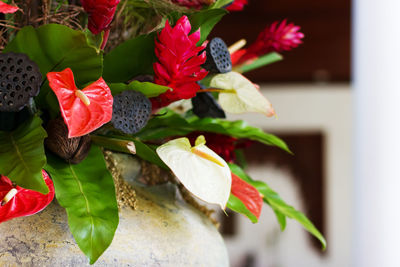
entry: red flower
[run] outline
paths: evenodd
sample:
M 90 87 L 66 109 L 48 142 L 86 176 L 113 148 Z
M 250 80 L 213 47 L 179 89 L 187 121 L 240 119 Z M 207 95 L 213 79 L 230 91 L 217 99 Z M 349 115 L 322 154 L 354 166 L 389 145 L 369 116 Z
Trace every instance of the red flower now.
M 98 34 L 104 30 L 108 28 L 113 19 L 116 9 L 117 5 L 119 4 L 120 0 L 80 0 L 83 7 L 88 14 L 89 18 L 88 27 L 90 31 L 94 34 Z
M 236 175 L 232 173 L 232 178 L 231 193 L 235 196 L 241 200 L 248 210 L 258 218 L 259 218 L 262 210 L 263 200 L 262 196 L 256 188 L 248 183 L 244 181 Z
M 0 1 L 0 13 L 6 13 L 4 14 L 14 13 L 19 10 L 19 8 L 15 6 L 10 5 Z
M 11 219 L 23 216 L 27 216 L 35 214 L 41 211 L 50 204 L 54 197 L 54 186 L 52 181 L 47 174 L 43 169 L 42 174 L 45 182 L 49 189 L 49 193 L 45 195 L 35 191 L 26 189 L 18 186 L 14 187 L 11 181 L 7 177 L 3 176 L 0 177 L 0 199 L 1 203 L 0 208 L 0 223 L 4 222 Z
M 102 78 L 82 90 L 80 90 L 76 87 L 72 70 L 68 68 L 61 72 L 49 72 L 47 76 L 50 86 L 56 95 L 58 99 L 62 115 L 69 131 L 68 138 L 83 136 L 95 130 L 111 120 L 112 116 L 112 112 L 113 98 L 110 89 Z
M 227 7 L 226 9 L 229 11 L 242 11 L 244 7 L 244 6 L 248 4 L 248 0 L 234 0 L 234 2 L 228 6 Z
M 173 0 L 174 3 L 181 6 L 186 6 L 184 7 L 199 9 L 206 5 L 210 5 L 215 1 L 211 0 Z
M 260 33 L 255 42 L 246 49 L 239 50 L 232 54 L 232 64 L 240 64 L 248 60 L 251 60 L 268 53 L 274 51 L 278 52 L 287 51 L 297 47 L 297 46 L 302 43 L 301 39 L 305 36 L 300 31 L 299 33 L 300 27 L 290 23 L 288 25 L 286 19 L 280 23 L 276 21 L 270 26 L 268 26 Z
M 181 17 L 173 28 L 172 28 L 167 20 L 165 27 L 158 36 L 158 40 L 155 41 L 155 52 L 159 62 L 155 63 L 153 66 L 155 74 L 154 81 L 158 84 L 170 87 L 172 90 L 168 91 L 156 98 L 152 98 L 153 109 L 165 106 L 175 101 L 182 99 L 189 99 L 195 96 L 200 87 L 196 82 L 202 79 L 209 73 L 200 67 L 206 61 L 206 52 L 199 54 L 205 48 L 206 44 L 199 46 L 195 46 L 200 39 L 200 29 L 190 35 L 191 26 L 187 16 Z

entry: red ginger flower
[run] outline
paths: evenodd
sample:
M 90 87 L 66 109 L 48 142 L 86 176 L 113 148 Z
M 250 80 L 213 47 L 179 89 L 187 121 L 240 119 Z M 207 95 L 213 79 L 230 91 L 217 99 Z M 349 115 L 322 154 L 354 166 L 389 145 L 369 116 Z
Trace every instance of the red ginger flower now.
M 299 33 L 300 27 L 293 24 L 294 23 L 287 24 L 287 20 L 283 20 L 280 24 L 277 20 L 270 26 L 268 26 L 260 33 L 255 42 L 246 49 L 239 50 L 232 54 L 232 64 L 240 64 L 248 60 L 251 60 L 268 53 L 273 51 L 277 52 L 288 51 L 299 46 L 302 42 L 301 39 L 304 38 L 304 34 L 300 32 Z
M 35 214 L 41 211 L 50 204 L 54 197 L 55 192 L 53 183 L 46 172 L 42 169 L 42 175 L 47 186 L 48 186 L 49 192 L 46 194 L 42 194 L 38 192 L 13 185 L 9 178 L 0 175 L 0 223 L 19 217 L 23 216 L 27 216 Z
M 68 138 L 83 136 L 97 129 L 111 120 L 112 114 L 113 98 L 110 89 L 103 79 L 101 78 L 84 89 L 80 90 L 76 87 L 72 70 L 68 68 L 61 72 L 50 72 L 46 75 L 49 81 L 49 85 L 56 95 L 59 102 L 61 113 L 69 131 Z
M 216 1 L 214 0 L 173 0 L 173 4 L 174 3 L 181 6 L 186 6 L 184 7 L 199 9 L 203 7 L 203 6 L 207 6 L 212 4 Z
M 7 4 L 1 1 L 0 2 L 0 13 L 8 14 L 10 13 L 14 13 L 19 10 L 19 8 L 15 6 Z
M 152 99 L 153 109 L 165 106 L 175 101 L 183 99 L 189 99 L 195 96 L 200 87 L 196 82 L 202 79 L 209 73 L 200 66 L 206 62 L 206 52 L 198 53 L 206 48 L 206 43 L 198 47 L 196 45 L 200 38 L 200 29 L 190 35 L 191 26 L 187 16 L 181 17 L 173 28 L 172 28 L 167 20 L 165 27 L 158 35 L 158 40 L 155 41 L 155 52 L 159 62 L 156 62 L 153 66 L 155 74 L 154 80 L 156 84 L 167 86 L 173 88 L 158 97 Z
M 248 0 L 234 0 L 233 3 L 232 3 L 228 6 L 227 6 L 226 10 L 231 11 L 242 11 L 244 7 L 244 6 L 248 4 Z
M 90 31 L 94 34 L 98 34 L 103 31 L 107 29 L 112 21 L 116 10 L 117 5 L 119 4 L 120 0 L 80 0 L 83 7 L 88 14 L 89 18 L 88 27 Z

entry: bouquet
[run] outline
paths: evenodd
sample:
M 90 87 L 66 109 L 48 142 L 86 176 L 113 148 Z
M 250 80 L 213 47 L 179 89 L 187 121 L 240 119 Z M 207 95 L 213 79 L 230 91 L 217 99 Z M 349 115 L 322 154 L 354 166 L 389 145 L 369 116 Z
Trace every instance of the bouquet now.
M 270 102 L 244 74 L 282 59 L 281 53 L 299 46 L 303 37 L 299 27 L 286 21 L 274 22 L 263 30 L 254 42 L 248 45 L 244 39 L 228 46 L 221 38 L 208 39 L 208 35 L 219 20 L 230 12 L 239 11 L 247 4 L 246 0 L 96 0 L 67 1 L 46 0 L 32 5 L 30 1 L 0 1 L 0 11 L 3 15 L 1 26 L 0 83 L 0 223 L 19 217 L 32 215 L 44 209 L 55 199 L 67 212 L 70 229 L 78 245 L 93 265 L 111 243 L 119 221 L 115 179 L 109 169 L 108 159 L 111 151 L 130 154 L 153 167 L 169 173 L 172 178 L 167 180 L 195 198 L 242 214 L 254 223 L 258 221 L 264 203 L 273 209 L 283 231 L 288 218 L 295 219 L 325 246 L 325 239 L 307 218 L 280 198 L 278 194 L 265 183 L 253 179 L 246 174 L 241 149 L 251 141 L 278 147 L 291 153 L 284 141 L 244 122 L 227 120 L 225 113 L 238 113 L 256 112 L 272 118 L 276 113 Z

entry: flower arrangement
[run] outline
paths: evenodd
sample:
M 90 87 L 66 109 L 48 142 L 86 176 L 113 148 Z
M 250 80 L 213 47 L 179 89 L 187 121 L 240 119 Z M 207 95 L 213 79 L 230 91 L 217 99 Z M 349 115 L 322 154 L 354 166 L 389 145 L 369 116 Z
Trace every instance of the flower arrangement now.
M 159 0 L 155 1 L 133 0 L 83 0 L 78 1 L 44 1 L 41 7 L 31 6 L 24 1 L 0 2 L 0 11 L 5 16 L 1 42 L 3 49 L 0 58 L 0 223 L 19 217 L 31 215 L 43 210 L 56 197 L 59 204 L 67 210 L 70 229 L 77 243 L 90 262 L 94 263 L 111 243 L 118 224 L 118 207 L 113 178 L 102 155 L 105 150 L 133 154 L 138 158 L 173 174 L 177 179 L 172 181 L 182 186 L 194 196 L 208 203 L 219 205 L 222 210 L 229 209 L 247 216 L 254 224 L 258 221 L 264 202 L 272 208 L 282 229 L 286 227 L 286 218 L 296 219 L 325 246 L 325 239 L 304 215 L 287 204 L 266 183 L 254 180 L 246 174 L 236 157 L 248 142 L 257 142 L 278 147 L 290 153 L 289 149 L 281 139 L 241 121 L 228 121 L 224 113 L 258 112 L 270 117 L 275 115 L 275 110 L 256 85 L 242 74 L 283 59 L 279 53 L 298 47 L 303 37 L 299 27 L 286 22 L 275 22 L 263 30 L 254 43 L 245 48 L 245 41 L 241 40 L 228 47 L 221 38 L 207 39 L 214 25 L 229 11 L 240 11 L 247 4 L 247 0 Z M 190 109 L 183 112 L 177 112 L 175 106 L 183 101 L 190 104 Z

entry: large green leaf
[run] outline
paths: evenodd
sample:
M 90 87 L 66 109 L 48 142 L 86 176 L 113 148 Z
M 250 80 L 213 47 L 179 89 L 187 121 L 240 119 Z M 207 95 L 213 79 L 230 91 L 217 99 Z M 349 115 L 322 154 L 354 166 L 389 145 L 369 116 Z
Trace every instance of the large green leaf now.
M 200 45 L 206 40 L 211 31 L 214 27 L 222 18 L 222 17 L 228 13 L 226 10 L 222 9 L 207 9 L 209 10 L 205 10 L 198 12 L 197 12 L 189 16 L 189 20 L 190 20 L 192 28 L 192 32 L 193 32 L 200 28 L 201 37 L 199 42 L 196 44 Z
M 276 146 L 286 151 L 291 152 L 285 143 L 285 142 L 274 135 L 263 132 L 261 129 L 250 126 L 244 121 L 231 121 L 213 118 L 205 118 L 201 119 L 195 116 L 185 118 L 167 109 L 161 111 L 161 113 L 166 112 L 166 114 L 155 118 L 151 119 L 145 128 L 140 132 L 137 135 L 141 140 L 146 141 L 160 139 L 173 136 L 182 136 L 195 131 L 212 132 L 231 136 L 237 138 L 242 138 L 257 141 L 267 145 Z
M 288 204 L 280 198 L 280 196 L 265 183 L 261 181 L 257 181 L 252 179 L 238 166 L 234 164 L 229 164 L 231 171 L 237 175 L 245 181 L 256 187 L 259 192 L 263 195 L 264 200 L 274 211 L 280 224 L 282 229 L 284 229 L 286 225 L 286 220 L 283 219 L 284 216 L 293 219 L 297 220 L 304 228 L 318 239 L 321 243 L 324 250 L 326 247 L 326 241 L 322 234 L 318 230 L 312 223 L 305 215 Z
M 48 162 L 46 169 L 50 174 L 54 182 L 57 201 L 67 210 L 69 227 L 79 247 L 89 259 L 91 264 L 97 260 L 112 242 L 119 221 L 117 204 L 113 179 L 106 166 L 101 149 L 93 144 L 92 147 L 86 159 L 79 164 L 75 165 L 70 164 L 52 155 L 48 155 Z
M 46 131 L 41 127 L 42 121 L 38 116 L 34 116 L 32 119 L 18 127 L 15 131 L 9 132 L 0 131 L 0 173 L 8 177 L 20 186 L 38 191 L 43 193 L 47 193 L 48 189 L 42 177 L 42 170 L 46 163 L 46 158 L 44 150 L 44 140 L 47 135 Z
M 258 221 L 257 217 L 252 213 L 251 213 L 241 200 L 232 194 L 231 194 L 226 207 L 234 211 L 242 214 L 248 217 L 253 223 L 257 223 Z
M 132 82 L 128 84 L 122 83 L 110 83 L 109 86 L 111 90 L 112 94 L 114 96 L 124 91 L 129 90 L 138 91 L 142 93 L 148 97 L 156 97 L 170 89 L 169 88 L 169 87 L 158 85 L 154 83 L 149 82 L 145 82 L 133 81 Z
M 74 73 L 76 84 L 80 87 L 88 83 L 96 80 L 101 76 L 102 70 L 102 57 L 101 53 L 97 53 L 95 48 L 88 44 L 86 36 L 83 32 L 74 30 L 62 25 L 56 24 L 50 24 L 35 28 L 29 26 L 25 27 L 19 31 L 15 38 L 10 42 L 4 50 L 4 52 L 14 52 L 27 54 L 30 58 L 38 64 L 44 80 L 46 79 L 46 74 L 51 71 L 61 71 L 67 68 L 71 68 Z M 48 84 L 42 86 L 39 98 L 42 102 L 49 91 Z
M 156 34 L 153 33 L 148 35 L 143 35 L 126 41 L 118 46 L 109 53 L 104 56 L 104 68 L 103 77 L 107 82 L 116 83 L 126 82 L 139 75 L 146 74 L 153 74 L 153 64 L 156 60 L 155 51 L 155 40 Z

